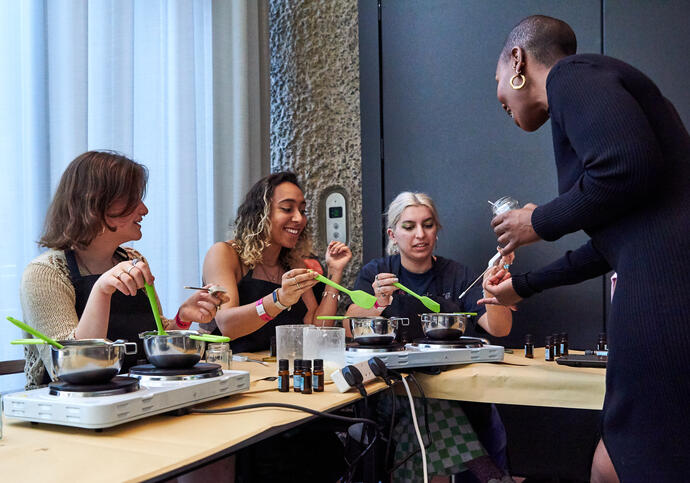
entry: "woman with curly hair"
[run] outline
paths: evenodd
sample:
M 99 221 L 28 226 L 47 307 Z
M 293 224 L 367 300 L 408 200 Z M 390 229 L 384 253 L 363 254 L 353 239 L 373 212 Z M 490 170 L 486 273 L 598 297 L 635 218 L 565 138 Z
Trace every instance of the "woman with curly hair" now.
M 236 352 L 250 352 L 268 349 L 276 326 L 288 324 L 312 324 L 317 315 L 334 315 L 337 309 L 338 293 L 334 288 L 325 288 L 321 303 L 317 303 L 312 288 L 316 283 L 315 274 L 307 269 L 304 261 L 310 254 L 310 242 L 306 228 L 305 199 L 295 174 L 291 172 L 278 172 L 263 178 L 252 187 L 238 210 L 234 239 L 214 244 L 209 250 L 203 262 L 203 280 L 212 280 L 227 288 L 230 301 L 222 305 L 215 319 L 221 333 L 232 338 L 232 350 Z M 339 283 L 344 269 L 353 256 L 348 246 L 340 242 L 330 242 L 326 255 L 326 262 L 329 278 Z

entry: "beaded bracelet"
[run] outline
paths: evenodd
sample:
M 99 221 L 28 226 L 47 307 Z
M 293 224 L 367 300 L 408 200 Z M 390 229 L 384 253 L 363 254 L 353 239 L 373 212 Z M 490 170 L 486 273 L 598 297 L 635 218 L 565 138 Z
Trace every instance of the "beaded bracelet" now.
M 183 321 L 179 318 L 179 310 L 175 317 L 176 324 L 179 328 L 183 329 L 187 329 L 191 326 L 191 322 L 187 322 Z

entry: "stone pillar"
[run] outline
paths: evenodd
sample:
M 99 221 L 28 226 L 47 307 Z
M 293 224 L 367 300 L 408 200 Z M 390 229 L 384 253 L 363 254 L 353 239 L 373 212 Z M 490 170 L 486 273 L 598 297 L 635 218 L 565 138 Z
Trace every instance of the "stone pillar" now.
M 348 195 L 348 243 L 353 253 L 353 259 L 345 275 L 344 284 L 351 287 L 362 264 L 362 249 L 361 132 L 360 127 L 358 25 L 357 0 L 270 0 L 269 17 L 270 39 L 270 77 L 271 85 L 270 134 L 271 172 L 289 169 L 297 173 L 304 189 L 315 252 L 324 263 L 325 243 L 319 237 L 320 230 L 324 230 L 323 212 L 318 208 L 323 205 L 324 190 L 332 186 L 341 186 Z

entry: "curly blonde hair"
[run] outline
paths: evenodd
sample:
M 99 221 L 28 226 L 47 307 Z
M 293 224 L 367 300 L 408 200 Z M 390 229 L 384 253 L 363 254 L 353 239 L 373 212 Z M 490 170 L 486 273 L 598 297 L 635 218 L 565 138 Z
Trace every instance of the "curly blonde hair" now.
M 264 177 L 252 186 L 238 210 L 234 225 L 234 235 L 232 245 L 237 252 L 241 261 L 252 269 L 263 261 L 263 252 L 270 244 L 271 223 L 270 219 L 272 198 L 276 187 L 285 182 L 292 183 L 301 189 L 297 177 L 293 172 L 283 171 Z M 311 251 L 311 242 L 307 224 L 298 239 L 296 246 L 292 249 L 282 248 L 279 257 L 279 263 L 287 270 L 302 265 L 304 259 L 308 257 Z

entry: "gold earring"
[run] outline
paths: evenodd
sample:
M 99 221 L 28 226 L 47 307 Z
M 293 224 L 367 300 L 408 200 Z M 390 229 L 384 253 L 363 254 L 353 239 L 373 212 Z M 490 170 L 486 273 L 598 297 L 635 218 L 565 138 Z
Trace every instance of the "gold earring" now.
M 526 82 L 526 79 L 524 75 L 517 73 L 515 75 L 510 78 L 510 85 L 512 89 L 517 90 L 523 88 Z M 517 85 L 514 84 L 514 80 L 519 76 L 521 80 L 521 84 Z

